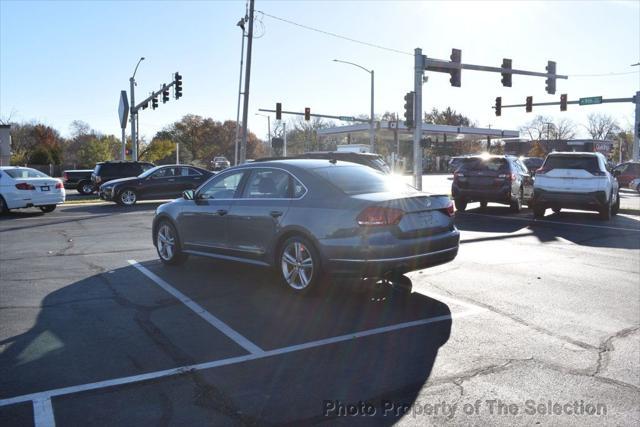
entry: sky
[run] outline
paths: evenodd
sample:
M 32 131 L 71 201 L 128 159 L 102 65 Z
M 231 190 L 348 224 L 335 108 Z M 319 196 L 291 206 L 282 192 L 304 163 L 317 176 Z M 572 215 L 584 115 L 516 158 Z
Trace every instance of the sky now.
M 631 103 L 573 106 L 561 114 L 558 106 L 536 108 L 528 115 L 523 108 L 503 109 L 502 117 L 495 117 L 492 107 L 496 96 L 501 96 L 503 104 L 524 103 L 525 96 L 533 96 L 534 102 L 557 101 L 564 92 L 570 100 L 588 96 L 631 97 L 640 89 L 640 66 L 630 66 L 640 61 L 640 0 L 610 1 L 277 1 L 255 0 L 256 18 L 250 88 L 249 129 L 266 139 L 267 118 L 256 115 L 259 108 L 273 108 L 280 101 L 284 110 L 303 111 L 306 106 L 314 113 L 337 115 L 368 115 L 370 106 L 370 76 L 359 68 L 331 61 L 337 59 L 353 62 L 375 71 L 375 111 L 403 113 L 404 94 L 413 89 L 413 50 L 419 47 L 429 58 L 448 59 L 452 48 L 462 49 L 462 63 L 500 66 L 503 58 L 512 58 L 514 68 L 544 72 L 548 60 L 557 61 L 557 73 L 570 75 L 568 80 L 558 80 L 556 96 L 545 94 L 545 78 L 514 76 L 512 88 L 502 87 L 499 73 L 462 71 L 462 88 L 450 87 L 448 74 L 427 72 L 428 81 L 423 88 L 423 110 L 451 107 L 475 121 L 478 126 L 515 130 L 538 114 L 585 124 L 588 113 L 612 114 L 625 127 L 632 127 L 635 106 Z M 129 79 L 140 56 L 145 57 L 136 74 L 136 100 L 170 81 L 177 70 L 183 75 L 183 97 L 140 113 L 140 133 L 149 140 L 158 131 L 189 113 L 221 120 L 236 119 L 242 33 L 236 23 L 245 13 L 246 1 L 0 1 L 0 119 L 22 122 L 36 120 L 52 126 L 68 137 L 72 120 L 81 120 L 102 133 L 121 135 L 117 111 L 120 91 L 129 89 Z M 264 14 L 401 52 L 368 46 L 295 26 Z M 579 136 L 586 136 L 579 125 Z

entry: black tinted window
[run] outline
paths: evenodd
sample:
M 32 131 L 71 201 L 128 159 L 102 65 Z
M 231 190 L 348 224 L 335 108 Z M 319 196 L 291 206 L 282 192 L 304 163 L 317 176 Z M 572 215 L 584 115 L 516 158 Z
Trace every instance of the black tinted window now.
M 233 198 L 245 172 L 243 171 L 239 171 L 234 173 L 226 174 L 222 176 L 218 176 L 207 183 L 198 191 L 198 198 L 205 199 L 229 199 Z
M 459 170 L 464 171 L 508 171 L 509 169 L 508 163 L 506 159 L 498 158 L 483 159 L 474 157 L 475 158 L 468 158 L 463 160 Z
M 544 164 L 544 169 L 580 169 L 592 172 L 600 171 L 600 169 L 597 157 L 593 156 L 548 156 Z
M 396 192 L 411 192 L 416 190 L 400 180 L 365 166 L 345 166 L 343 167 L 327 167 L 315 169 L 312 172 L 325 179 L 347 194 L 358 194 L 393 191 Z

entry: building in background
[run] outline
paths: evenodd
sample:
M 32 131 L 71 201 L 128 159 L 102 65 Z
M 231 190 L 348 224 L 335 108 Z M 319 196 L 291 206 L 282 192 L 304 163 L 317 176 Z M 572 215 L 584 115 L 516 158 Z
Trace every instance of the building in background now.
M 610 158 L 613 147 L 613 142 L 609 140 L 579 139 L 567 140 L 543 140 L 535 141 L 520 139 L 506 139 L 504 148 L 505 154 L 517 156 L 529 156 L 532 151 L 538 145 L 544 155 L 554 151 L 565 152 L 599 152 Z

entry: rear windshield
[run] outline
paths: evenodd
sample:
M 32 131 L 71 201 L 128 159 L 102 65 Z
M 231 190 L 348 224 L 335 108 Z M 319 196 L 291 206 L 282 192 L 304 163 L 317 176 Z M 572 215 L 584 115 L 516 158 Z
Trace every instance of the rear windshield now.
M 508 171 L 508 164 L 506 160 L 502 158 L 492 158 L 488 159 L 476 158 L 468 158 L 463 160 L 459 170 L 468 171 Z
M 597 157 L 593 156 L 548 156 L 544 164 L 544 169 L 580 169 L 592 172 L 600 171 L 600 169 Z
M 396 192 L 411 192 L 416 191 L 414 188 L 402 181 L 402 179 L 387 175 L 367 166 L 345 166 L 341 167 L 326 167 L 313 169 L 314 173 L 337 187 L 345 193 L 349 195 L 391 191 Z
M 49 176 L 37 170 L 29 168 L 19 168 L 17 169 L 10 169 L 4 170 L 9 176 L 15 179 L 32 178 L 45 178 L 49 177 Z

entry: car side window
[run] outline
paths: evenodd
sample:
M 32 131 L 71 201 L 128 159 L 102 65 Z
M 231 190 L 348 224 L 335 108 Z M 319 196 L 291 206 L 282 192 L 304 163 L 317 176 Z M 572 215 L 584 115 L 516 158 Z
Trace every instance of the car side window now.
M 199 199 L 233 199 L 244 174 L 244 171 L 239 171 L 222 176 L 218 176 L 207 183 L 199 190 L 197 197 Z
M 184 176 L 182 177 L 189 176 L 196 176 L 201 175 L 201 173 L 194 169 L 189 167 L 181 167 L 180 170 L 180 176 Z
M 254 170 L 251 175 L 248 181 L 243 194 L 242 198 L 289 198 L 289 189 L 290 175 L 284 171 L 276 169 L 264 169 L 262 170 Z
M 298 198 L 302 197 L 306 192 L 306 189 L 301 182 L 297 180 L 298 179 L 292 177 L 293 187 L 293 196 L 294 198 Z
M 151 176 L 153 179 L 164 178 L 174 177 L 175 176 L 174 172 L 174 168 L 162 168 L 153 173 Z

